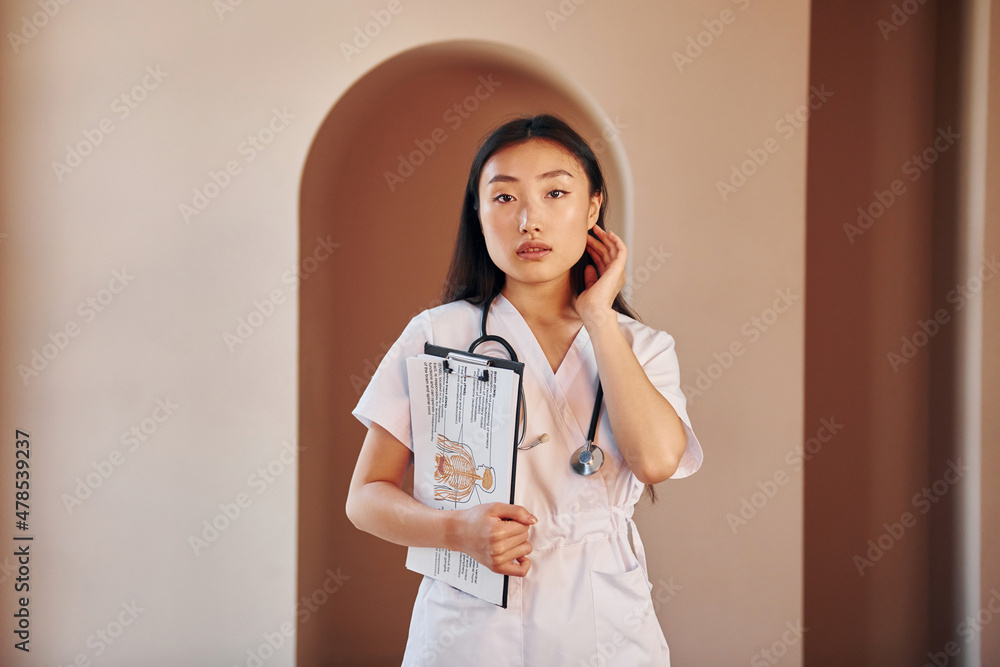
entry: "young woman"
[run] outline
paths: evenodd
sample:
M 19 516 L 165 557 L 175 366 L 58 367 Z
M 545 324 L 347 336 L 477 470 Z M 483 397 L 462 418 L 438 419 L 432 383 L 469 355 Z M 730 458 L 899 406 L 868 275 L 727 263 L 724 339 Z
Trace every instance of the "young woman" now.
M 596 157 L 583 139 L 560 118 L 544 115 L 513 120 L 496 129 L 480 147 L 471 167 L 454 254 L 442 305 L 415 316 L 380 365 L 353 413 L 368 429 L 350 487 L 346 511 L 356 527 L 397 544 L 462 551 L 495 572 L 511 575 L 506 610 L 425 576 L 417 593 L 403 664 L 566 665 L 669 665 L 669 651 L 653 609 L 643 548 L 631 517 L 644 486 L 693 474 L 702 464 L 702 450 L 687 417 L 672 336 L 637 322 L 619 293 L 624 284 L 627 250 L 621 238 L 603 228 L 608 193 Z M 425 342 L 463 350 L 480 335 L 483 307 L 488 309 L 487 333 L 506 337 L 525 364 L 523 383 L 528 412 L 526 444 L 547 432 L 549 441 L 518 453 L 514 505 L 497 503 L 443 512 L 424 506 L 400 488 L 412 459 L 405 358 L 422 353 Z M 571 456 L 585 443 L 600 381 L 604 397 L 596 440 L 606 459 L 598 472 L 584 477 L 570 467 Z

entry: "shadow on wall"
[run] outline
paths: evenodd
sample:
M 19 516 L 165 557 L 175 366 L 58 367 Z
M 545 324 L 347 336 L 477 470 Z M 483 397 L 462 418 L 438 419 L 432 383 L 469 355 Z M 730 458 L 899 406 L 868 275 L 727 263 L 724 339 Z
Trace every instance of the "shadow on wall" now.
M 301 195 L 300 246 L 300 360 L 300 441 L 305 448 L 300 459 L 298 617 L 298 663 L 307 664 L 399 663 L 405 644 L 411 610 L 420 576 L 404 569 L 405 549 L 356 530 L 343 513 L 348 485 L 366 429 L 350 414 L 378 363 L 414 314 L 440 304 L 440 293 L 455 238 L 469 167 L 479 142 L 496 125 L 524 113 L 554 113 L 563 117 L 589 141 L 601 161 L 610 190 L 608 224 L 624 236 L 629 229 L 626 173 L 618 132 L 625 131 L 591 107 L 572 85 L 553 76 L 533 55 L 486 42 L 456 41 L 424 46 L 402 53 L 369 71 L 338 100 L 318 131 L 304 167 Z

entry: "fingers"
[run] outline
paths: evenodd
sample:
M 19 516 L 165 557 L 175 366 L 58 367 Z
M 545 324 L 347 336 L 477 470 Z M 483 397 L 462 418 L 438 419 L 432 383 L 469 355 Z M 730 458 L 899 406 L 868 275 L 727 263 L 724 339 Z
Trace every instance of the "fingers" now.
M 526 541 L 530 524 L 537 523 L 537 519 L 521 506 L 497 504 L 494 509 L 499 520 L 492 526 L 490 540 L 492 553 L 498 555 L 503 554 L 512 548 Z
M 627 254 L 627 250 L 622 239 L 612 232 L 607 231 L 595 225 L 593 229 L 596 236 L 587 235 L 587 249 L 597 265 L 598 272 L 603 275 L 610 264 L 620 257 L 624 259 Z
M 616 244 L 622 242 L 620 237 L 612 231 L 603 228 L 597 225 L 592 228 L 598 234 L 605 237 L 609 238 L 612 242 Z
M 479 535 L 474 540 L 474 544 L 466 553 L 493 571 L 512 576 L 525 576 L 530 566 L 530 559 L 525 557 L 533 550 L 528 538 L 530 526 L 538 522 L 537 518 L 521 506 L 501 503 L 493 503 L 468 510 L 469 514 L 470 526 L 479 526 L 471 531 Z
M 493 505 L 493 515 L 502 519 L 509 519 L 522 524 L 530 525 L 538 522 L 537 518 L 535 517 L 523 507 L 518 505 L 510 505 L 499 503 Z
M 515 526 L 520 526 L 520 529 L 515 532 L 509 532 L 506 530 L 502 533 L 495 530 L 484 546 L 485 555 L 492 557 L 504 556 L 514 549 L 518 548 L 522 545 L 528 543 L 529 536 L 527 527 L 522 526 L 513 522 L 509 522 Z M 503 560 L 509 560 L 512 558 L 507 558 Z
M 595 239 L 588 236 L 588 250 L 593 258 L 599 274 L 602 278 L 606 275 L 616 276 L 611 278 L 612 282 L 617 284 L 618 291 L 625 285 L 625 276 L 624 272 L 628 251 L 623 241 L 615 234 L 594 226 L 601 238 Z
M 490 568 L 495 572 L 506 575 L 522 577 L 526 575 L 530 569 L 531 565 L 531 560 L 528 558 L 522 558 L 516 561 L 512 561 L 496 568 Z
M 597 236 L 596 241 L 603 242 L 604 246 L 609 248 L 612 252 L 616 253 L 625 250 L 626 247 L 622 239 L 612 231 L 608 231 L 596 225 L 592 228 Z
M 506 556 L 512 551 L 519 548 L 523 545 L 528 544 L 530 549 L 530 544 L 528 541 L 528 533 L 526 527 L 524 531 L 513 535 L 505 536 L 500 538 L 494 537 L 491 543 L 492 555 L 497 556 Z M 510 560 L 517 556 L 505 558 L 505 560 Z
M 537 518 L 521 506 L 496 503 L 491 508 L 491 514 L 500 520 L 494 524 L 490 543 L 488 567 L 494 571 L 514 576 L 524 576 L 530 567 L 530 560 L 525 557 L 533 550 L 528 540 L 529 526 L 538 522 Z
M 598 240 L 588 236 L 587 245 L 587 251 L 594 261 L 598 273 L 603 274 L 608 262 L 608 261 L 605 255 L 606 252 L 603 245 Z
M 602 250 L 606 250 L 606 256 L 608 256 L 613 260 L 620 253 L 628 251 L 622 239 L 612 231 L 608 231 L 596 225 L 592 228 L 595 232 L 597 239 L 588 235 L 588 241 L 593 241 L 593 245 Z
M 588 249 L 595 252 L 603 257 L 607 255 L 609 250 L 610 240 L 606 232 L 595 225 L 595 236 L 587 235 Z
M 491 557 L 494 565 L 499 566 L 503 564 L 523 558 L 533 551 L 532 545 L 527 541 L 521 541 L 510 548 L 493 554 Z
M 525 542 L 521 547 L 510 551 L 500 556 L 495 556 L 492 560 L 492 565 L 489 566 L 492 571 L 513 576 L 524 576 L 530 568 L 531 561 L 526 555 L 531 552 L 531 545 Z

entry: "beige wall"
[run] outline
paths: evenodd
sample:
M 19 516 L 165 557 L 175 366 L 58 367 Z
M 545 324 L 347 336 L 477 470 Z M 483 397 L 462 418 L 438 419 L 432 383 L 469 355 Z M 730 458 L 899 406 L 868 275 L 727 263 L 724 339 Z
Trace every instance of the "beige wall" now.
M 612 226 L 627 235 L 633 300 L 645 321 L 676 337 L 683 382 L 703 393 L 689 393 L 689 413 L 707 455 L 694 478 L 660 485 L 660 502 L 639 511 L 658 614 L 677 664 L 747 664 L 767 646 L 788 649 L 780 664 L 803 665 L 803 643 L 781 646 L 785 628 L 806 616 L 806 655 L 821 665 L 841 645 L 876 663 L 884 658 L 920 659 L 920 639 L 928 624 L 926 532 L 920 525 L 873 577 L 852 581 L 851 555 L 928 477 L 925 433 L 926 359 L 916 359 L 903 382 L 886 372 L 884 354 L 903 330 L 927 312 L 930 194 L 925 180 L 854 246 L 846 245 L 840 223 L 921 147 L 932 124 L 933 11 L 925 8 L 885 46 L 874 23 L 891 9 L 859 6 L 851 21 L 802 1 L 668 3 L 72 3 L 38 19 L 39 3 L 6 2 L 0 10 L 0 423 L 31 433 L 31 655 L 2 644 L 3 664 L 70 664 L 79 654 L 97 664 L 245 664 L 284 628 L 296 635 L 299 664 L 356 664 L 359 660 L 398 662 L 417 579 L 402 568 L 404 550 L 356 532 L 343 514 L 346 484 L 365 430 L 350 415 L 362 377 L 414 313 L 436 303 L 473 147 L 486 130 L 511 111 L 560 110 L 594 139 L 616 126 L 600 155 L 611 177 Z M 382 175 L 436 127 L 446 127 L 449 139 L 395 191 L 389 192 Z M 459 127 L 451 128 L 441 115 L 474 91 L 476 77 L 491 74 L 502 83 Z M 794 453 L 826 417 L 842 428 L 802 475 Z M 90 635 L 110 629 L 113 635 L 124 603 L 143 609 L 99 655 Z M 717 185 L 749 158 L 768 160 L 724 199 Z M 114 470 L 70 513 L 63 494 L 73 494 L 79 478 Z M 67 145 L 101 139 L 73 170 L 57 175 L 52 162 L 66 160 Z M 375 19 L 388 23 L 348 60 L 341 47 Z M 0 493 L 7 508 L 13 495 L 13 446 L 4 455 Z M 15 610 L 10 565 L 0 559 L 3 609 Z M 265 665 L 295 663 L 295 641 L 286 637 Z M 409 52 L 434 42 L 461 40 L 459 55 Z M 21 380 L 18 365 L 30 366 L 33 349 L 52 357 L 36 376 Z M 224 529 L 196 552 L 188 539 L 214 520 Z M 700 37 L 702 50 L 679 69 L 674 59 Z M 995 372 L 984 373 L 984 405 L 995 394 Z M 787 312 L 771 311 L 780 291 L 792 296 Z M 809 123 L 784 119 L 815 104 Z M 840 56 L 843 62 L 827 71 L 809 63 Z M 987 322 L 995 322 L 995 292 L 987 292 Z M 269 142 L 260 151 L 243 144 L 250 134 Z M 71 326 L 63 349 L 44 346 Z M 810 96 L 810 84 L 835 94 L 826 101 Z M 136 444 L 122 433 L 136 427 L 145 439 Z M 186 220 L 179 206 L 206 205 Z M 837 378 L 841 392 L 826 394 L 827 378 Z M 239 331 L 241 317 L 261 326 Z

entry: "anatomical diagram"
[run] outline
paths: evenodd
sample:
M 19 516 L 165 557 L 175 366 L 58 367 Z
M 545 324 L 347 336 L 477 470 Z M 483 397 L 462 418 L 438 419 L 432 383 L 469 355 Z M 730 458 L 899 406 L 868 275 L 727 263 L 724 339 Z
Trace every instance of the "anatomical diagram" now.
M 453 441 L 438 433 L 437 452 L 435 456 L 435 469 L 434 474 L 435 486 L 434 495 L 435 499 L 457 502 L 467 502 L 477 484 L 487 493 L 493 490 L 495 485 L 494 469 L 483 465 L 477 467 L 472 451 L 463 443 Z

